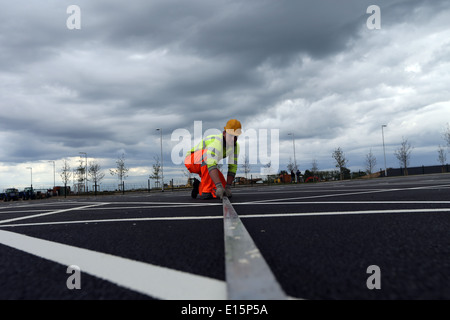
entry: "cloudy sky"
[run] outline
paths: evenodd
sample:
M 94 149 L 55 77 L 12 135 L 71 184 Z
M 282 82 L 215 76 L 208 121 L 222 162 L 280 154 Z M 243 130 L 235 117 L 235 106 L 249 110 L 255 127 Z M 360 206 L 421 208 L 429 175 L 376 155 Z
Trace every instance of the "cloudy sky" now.
M 405 136 L 413 147 L 411 165 L 437 165 L 438 145 L 446 145 L 441 135 L 450 119 L 450 6 L 447 0 L 133 0 L 39 0 L 0 0 L 0 188 L 28 186 L 30 181 L 29 167 L 33 167 L 33 183 L 35 187 L 53 185 L 53 160 L 56 165 L 56 183 L 61 184 L 59 173 L 64 158 L 75 168 L 81 152 L 98 161 L 106 171 L 123 152 L 130 171 L 128 181 L 145 184 L 155 158 L 160 152 L 160 134 L 155 128 L 163 128 L 164 167 L 167 179 L 183 180 L 184 166 L 171 162 L 171 152 L 178 141 L 171 141 L 173 131 L 184 128 L 193 134 L 195 121 L 202 121 L 203 130 L 211 128 L 222 129 L 228 119 L 238 118 L 249 133 L 263 129 L 279 133 L 278 158 L 282 170 L 293 156 L 292 131 L 295 137 L 297 161 L 301 170 L 310 169 L 312 160 L 316 159 L 321 170 L 334 168 L 332 153 L 337 146 L 343 148 L 352 170 L 365 169 L 364 158 L 371 148 L 377 159 L 378 167 L 384 167 L 381 125 L 386 123 L 385 134 L 388 167 L 400 167 L 394 153 Z M 367 8 L 374 3 L 381 8 L 381 30 L 369 30 Z M 72 4 L 80 7 L 81 30 L 69 30 L 67 9 Z M 116 182 L 108 173 L 104 183 Z M 259 164 L 254 164 L 254 172 L 259 174 Z

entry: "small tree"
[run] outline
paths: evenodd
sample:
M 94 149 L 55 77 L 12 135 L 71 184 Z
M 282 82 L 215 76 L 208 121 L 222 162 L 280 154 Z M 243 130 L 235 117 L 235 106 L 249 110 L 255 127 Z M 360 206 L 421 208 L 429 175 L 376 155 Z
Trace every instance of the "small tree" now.
M 377 164 L 377 162 L 376 158 L 372 152 L 372 149 L 370 149 L 370 151 L 366 156 L 366 171 L 368 175 L 370 175 L 374 172 L 373 171 Z
M 64 160 L 63 162 L 63 166 L 61 169 L 60 175 L 65 188 L 64 192 L 65 198 L 67 194 L 67 185 L 71 179 L 72 173 L 70 166 L 67 160 Z
M 88 174 L 94 184 L 95 195 L 97 192 L 97 188 L 105 176 L 105 175 L 102 171 L 101 165 L 97 163 L 99 162 L 93 161 L 92 160 L 89 164 Z
M 187 182 L 186 185 L 187 187 L 191 187 L 191 177 L 192 173 L 188 170 L 184 170 L 183 172 L 182 170 L 183 175 L 187 178 Z
M 252 172 L 251 171 L 251 168 L 248 155 L 246 155 L 244 161 L 244 162 L 241 167 L 242 168 L 241 170 L 245 175 L 246 181 L 248 178 L 248 173 Z
M 448 123 L 447 122 L 447 126 L 443 133 L 443 137 L 446 142 L 447 146 L 450 147 L 450 124 Z
M 401 166 L 405 169 L 405 175 L 409 175 L 407 169 L 409 165 L 412 149 L 413 149 L 411 145 L 408 141 L 408 139 L 403 138 L 403 139 L 400 147 L 394 153 L 396 157 L 399 161 Z
M 162 169 L 159 157 L 157 156 L 155 156 L 154 159 L 156 163 L 153 166 L 153 171 L 151 176 L 150 174 L 150 179 L 152 179 L 156 180 L 158 186 L 159 184 L 159 180 L 161 177 L 162 172 L 161 168 Z
M 85 186 L 86 180 L 86 168 L 83 159 L 80 159 L 79 161 L 80 163 L 75 173 L 75 177 L 78 183 L 77 184 L 77 192 L 81 192 L 81 186 L 83 186 L 84 190 L 85 193 L 86 189 L 86 184 Z
M 294 172 L 295 173 L 297 169 L 297 165 L 293 162 L 292 163 L 292 158 L 290 158 L 289 161 L 288 166 L 287 164 L 288 173 Z
M 439 146 L 438 151 L 438 160 L 439 162 L 442 166 L 442 172 L 445 172 L 445 165 L 447 161 L 447 156 L 445 150 L 442 146 Z
M 312 164 L 311 171 L 311 173 L 312 171 L 314 182 L 317 176 L 318 178 L 319 172 L 318 163 L 316 159 L 313 159 Z
M 339 170 L 340 180 L 343 180 L 344 171 L 343 171 L 348 162 L 348 161 L 345 157 L 345 155 L 341 148 L 340 147 L 336 149 L 335 150 L 332 155 L 336 162 L 336 167 L 340 169 Z
M 120 183 L 119 191 L 122 188 L 124 181 L 128 176 L 127 174 L 129 170 L 126 166 L 125 163 L 125 156 L 123 153 L 118 159 L 116 162 L 116 168 L 114 169 L 110 169 L 110 174 L 114 176 L 115 175 L 117 176 Z

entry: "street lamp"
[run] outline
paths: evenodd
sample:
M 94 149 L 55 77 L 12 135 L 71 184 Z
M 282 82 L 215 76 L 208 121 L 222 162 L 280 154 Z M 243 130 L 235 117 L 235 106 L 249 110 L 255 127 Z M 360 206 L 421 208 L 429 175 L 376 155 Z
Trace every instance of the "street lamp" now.
M 382 125 L 381 128 L 382 128 L 382 132 L 383 146 L 384 156 L 385 172 L 385 177 L 387 177 L 387 173 L 386 156 L 385 146 L 384 133 L 384 128 L 388 126 L 386 125 Z
M 49 162 L 53 162 L 53 168 L 54 182 L 54 189 L 56 185 L 55 180 L 55 161 L 47 161 Z
M 295 167 L 294 170 L 295 170 L 299 169 L 297 167 L 296 157 L 295 144 L 295 137 L 294 133 L 288 133 L 288 135 L 292 135 L 293 146 L 294 156 L 294 163 Z
M 164 182 L 163 165 L 163 155 L 162 138 L 162 128 L 158 128 L 157 131 L 160 131 L 160 136 L 161 152 L 161 172 L 162 188 L 162 192 L 164 192 Z
M 32 167 L 28 167 L 25 169 L 30 169 L 31 171 L 31 194 L 33 191 L 32 176 Z
M 83 152 L 79 152 L 79 154 L 85 155 L 86 162 L 85 167 L 85 176 L 84 191 L 87 192 L 87 173 L 88 175 L 87 170 L 87 153 Z

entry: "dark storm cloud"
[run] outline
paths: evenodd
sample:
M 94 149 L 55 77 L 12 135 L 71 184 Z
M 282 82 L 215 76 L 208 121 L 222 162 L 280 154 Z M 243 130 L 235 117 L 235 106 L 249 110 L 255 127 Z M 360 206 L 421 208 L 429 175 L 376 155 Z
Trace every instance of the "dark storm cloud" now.
M 448 0 L 398 0 L 319 0 L 248 0 L 244 1 L 230 0 L 134 0 L 129 2 L 104 0 L 46 1 L 0 0 L 0 85 L 1 109 L 14 110 L 0 117 L 0 136 L 32 136 L 46 142 L 39 147 L 4 147 L 0 154 L 0 162 L 62 158 L 81 150 L 105 157 L 113 157 L 124 150 L 137 159 L 147 158 L 159 149 L 156 127 L 164 127 L 165 140 L 177 128 L 192 129 L 195 120 L 204 120 L 204 128 L 221 128 L 229 117 L 238 118 L 247 126 L 298 130 L 298 137 L 344 145 L 361 131 L 369 136 L 378 129 L 378 122 L 392 119 L 395 111 L 399 127 L 414 128 L 414 123 L 424 123 L 423 119 L 415 120 L 416 115 L 435 117 L 425 107 L 429 104 L 435 106 L 431 111 L 438 112 L 441 105 L 435 103 L 448 101 L 446 94 L 448 80 L 445 71 L 450 46 L 445 31 L 448 25 L 441 13 L 448 9 Z M 370 32 L 366 28 L 367 6 L 378 4 L 382 11 L 382 31 Z M 67 7 L 73 3 L 81 7 L 82 29 L 73 31 L 66 28 Z M 281 136 L 282 142 L 290 137 Z

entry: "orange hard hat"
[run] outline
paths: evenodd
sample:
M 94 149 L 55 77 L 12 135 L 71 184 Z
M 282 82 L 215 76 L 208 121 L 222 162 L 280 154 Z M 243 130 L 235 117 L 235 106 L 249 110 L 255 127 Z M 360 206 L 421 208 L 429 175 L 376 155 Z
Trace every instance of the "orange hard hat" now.
M 238 120 L 234 119 L 230 119 L 232 120 L 229 120 L 224 128 L 228 134 L 235 136 L 238 136 L 242 134 L 242 128 L 241 124 Z

